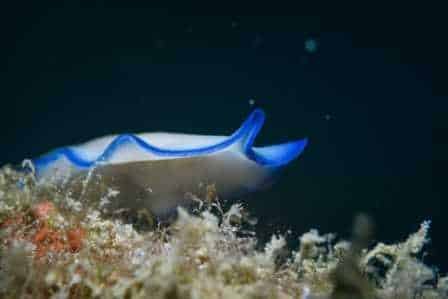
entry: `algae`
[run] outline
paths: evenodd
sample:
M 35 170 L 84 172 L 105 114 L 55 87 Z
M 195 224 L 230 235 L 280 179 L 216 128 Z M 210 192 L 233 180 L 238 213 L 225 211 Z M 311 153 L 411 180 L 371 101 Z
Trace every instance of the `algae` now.
M 126 215 L 126 211 L 108 211 L 105 206 L 119 191 L 102 186 L 95 200 L 83 200 L 66 188 L 36 183 L 32 172 L 24 173 L 7 166 L 0 169 L 0 298 L 286 298 L 386 298 L 448 298 L 448 277 L 443 277 L 421 261 L 418 257 L 428 239 L 430 223 L 424 221 L 418 231 L 410 235 L 405 241 L 395 244 L 379 243 L 369 248 L 371 220 L 362 214 L 356 219 L 351 240 L 338 240 L 334 234 L 322 234 L 312 229 L 301 236 L 299 248 L 290 249 L 283 235 L 274 235 L 261 250 L 253 227 L 255 223 L 241 204 L 235 204 L 225 211 L 217 200 L 215 186 L 207 186 L 204 194 L 194 197 L 199 204 L 193 209 L 178 208 L 175 219 L 161 224 L 146 210 L 133 215 Z

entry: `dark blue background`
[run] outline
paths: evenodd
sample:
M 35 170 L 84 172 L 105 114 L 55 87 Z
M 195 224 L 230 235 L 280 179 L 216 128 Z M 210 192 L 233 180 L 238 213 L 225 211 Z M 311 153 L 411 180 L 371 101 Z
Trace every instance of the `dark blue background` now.
M 267 121 L 257 141 L 260 145 L 274 143 L 307 136 L 311 143 L 300 159 L 292 164 L 274 188 L 247 200 L 249 208 L 259 218 L 262 231 L 273 232 L 290 228 L 299 233 L 314 227 L 326 232 L 333 231 L 346 238 L 349 234 L 353 216 L 361 210 L 371 214 L 376 221 L 376 238 L 385 241 L 396 241 L 405 237 L 425 219 L 433 219 L 429 262 L 439 264 L 444 271 L 448 271 L 448 262 L 442 254 L 448 251 L 445 231 L 447 227 L 445 195 L 447 112 L 445 31 L 442 17 L 421 11 L 415 16 L 399 10 L 389 14 L 344 12 L 325 16 L 266 16 L 267 8 L 257 16 L 237 14 L 201 16 L 203 7 L 154 8 L 141 4 L 132 7 L 108 6 L 98 1 L 85 6 L 72 1 L 58 1 L 49 6 L 39 1 L 34 4 L 11 4 L 2 8 L 1 85 L 1 132 L 0 165 L 19 162 L 24 158 L 34 157 L 55 147 L 81 142 L 104 134 L 149 131 L 170 131 L 211 134 L 231 134 L 253 108 L 249 103 L 250 98 L 267 113 Z M 317 41 L 317 51 L 309 54 L 303 45 L 309 38 Z M 287 10 L 292 14 L 302 10 L 298 7 Z

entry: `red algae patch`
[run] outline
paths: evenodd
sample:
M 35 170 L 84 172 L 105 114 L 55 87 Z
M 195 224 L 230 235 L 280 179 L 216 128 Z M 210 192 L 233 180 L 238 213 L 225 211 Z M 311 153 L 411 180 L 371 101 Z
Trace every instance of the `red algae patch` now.
M 6 242 L 11 244 L 16 241 L 27 241 L 34 245 L 34 258 L 39 259 L 44 258 L 50 254 L 71 253 L 75 253 L 80 251 L 87 233 L 79 224 L 68 226 L 65 222 L 64 225 L 58 225 L 57 220 L 65 219 L 59 212 L 54 203 L 45 200 L 32 205 L 29 209 L 22 212 L 18 212 L 14 215 L 10 216 L 0 223 L 0 229 L 4 229 L 5 234 L 3 238 Z
M 24 220 L 24 216 L 23 213 L 17 213 L 15 216 L 9 217 L 4 220 L 5 221 L 0 222 L 0 229 L 9 227 L 23 224 Z
M 40 258 L 46 256 L 50 252 L 56 253 L 64 251 L 66 248 L 66 243 L 60 231 L 58 231 L 48 228 L 48 226 L 44 224 L 36 233 L 32 239 L 32 243 L 36 246 L 35 257 Z
M 32 207 L 32 213 L 37 219 L 41 219 L 41 220 L 49 218 L 51 213 L 54 213 L 56 209 L 53 203 L 49 201 L 45 200 L 36 204 Z
M 81 249 L 83 241 L 86 235 L 86 231 L 84 229 L 77 227 L 79 228 L 74 228 L 67 231 L 67 240 L 70 252 L 77 252 Z

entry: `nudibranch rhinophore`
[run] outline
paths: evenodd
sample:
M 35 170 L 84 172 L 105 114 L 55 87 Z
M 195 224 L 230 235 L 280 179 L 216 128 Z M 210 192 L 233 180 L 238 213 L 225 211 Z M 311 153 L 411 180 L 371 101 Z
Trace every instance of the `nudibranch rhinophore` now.
M 281 144 L 263 147 L 253 147 L 253 143 L 265 120 L 265 113 L 259 108 L 251 113 L 238 130 L 229 136 L 196 135 L 173 133 L 151 133 L 115 135 L 102 137 L 82 144 L 56 149 L 34 160 L 35 174 L 38 182 L 48 181 L 63 185 L 75 180 L 85 182 L 97 178 L 120 193 L 116 206 L 131 208 L 146 208 L 156 215 L 162 215 L 173 210 L 178 205 L 187 204 L 186 194 L 194 194 L 201 184 L 214 184 L 220 197 L 227 198 L 251 192 L 269 183 L 278 171 L 301 154 L 307 144 L 307 138 Z M 93 188 L 94 184 L 88 182 L 87 188 Z

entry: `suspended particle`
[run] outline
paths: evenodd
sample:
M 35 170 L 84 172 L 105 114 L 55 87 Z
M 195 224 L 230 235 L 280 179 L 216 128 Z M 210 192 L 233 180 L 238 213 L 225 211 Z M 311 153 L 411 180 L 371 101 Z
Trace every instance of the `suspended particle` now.
M 312 53 L 316 52 L 318 45 L 317 41 L 314 39 L 310 38 L 305 41 L 305 49 L 308 53 Z

